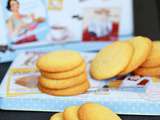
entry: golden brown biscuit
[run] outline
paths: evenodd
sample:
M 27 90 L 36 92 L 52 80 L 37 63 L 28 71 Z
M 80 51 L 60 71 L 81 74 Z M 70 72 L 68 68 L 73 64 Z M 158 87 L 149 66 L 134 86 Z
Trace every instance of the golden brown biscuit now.
M 133 71 L 138 68 L 138 67 L 142 65 L 147 58 L 149 54 L 151 49 L 152 49 L 152 44 L 151 40 L 145 37 L 136 37 L 126 42 L 130 42 L 132 45 L 134 49 L 134 52 L 131 60 L 127 67 L 128 68 L 123 69 L 125 70 L 121 72 L 120 75 L 124 75 L 129 73 Z
M 77 76 L 70 78 L 59 80 L 53 79 L 49 79 L 42 76 L 40 77 L 39 82 L 43 87 L 50 89 L 63 89 L 72 87 L 80 84 L 86 81 L 87 80 L 87 76 L 86 72 L 83 73 Z
M 79 110 L 78 112 L 79 120 L 121 120 L 119 116 L 118 116 L 113 112 L 109 109 L 99 104 L 95 103 L 87 103 L 83 105 L 82 105 Z
M 72 96 L 81 94 L 86 92 L 90 86 L 89 82 L 87 81 L 79 85 L 69 88 L 58 90 L 54 90 L 45 88 L 39 84 L 38 85 L 39 89 L 43 92 L 51 95 L 58 96 Z
M 117 75 L 125 69 L 130 61 L 132 57 L 133 53 L 133 48 L 131 44 L 127 42 L 115 42 L 110 45 L 102 49 L 96 56 L 93 60 L 91 64 L 91 68 L 90 70 L 92 77 L 98 80 L 102 80 L 111 78 Z
M 81 64 L 82 64 L 83 60 L 83 59 L 80 54 L 79 52 L 67 50 L 61 50 L 63 51 L 59 51 L 51 52 L 39 58 L 37 62 L 37 66 L 41 71 L 50 72 L 62 72 L 71 70 L 77 67 Z
M 50 119 L 51 120 L 63 120 L 63 113 L 57 113 L 53 115 L 52 115 Z
M 133 72 L 136 73 L 134 74 L 145 76 L 160 76 L 160 65 L 159 67 L 147 68 L 139 68 Z
M 153 44 L 153 48 L 152 48 L 149 56 L 142 66 L 143 67 L 155 67 L 160 66 L 160 41 L 154 41 Z
M 63 72 L 53 73 L 45 72 L 41 71 L 42 76 L 43 76 L 47 78 L 54 79 L 64 79 L 69 78 L 80 75 L 81 73 L 85 71 L 86 67 L 86 64 L 83 62 L 81 65 L 74 69 L 69 71 Z
M 64 120 L 79 120 L 78 115 L 78 111 L 80 107 L 81 106 L 73 106 L 66 108 L 64 111 L 63 116 Z

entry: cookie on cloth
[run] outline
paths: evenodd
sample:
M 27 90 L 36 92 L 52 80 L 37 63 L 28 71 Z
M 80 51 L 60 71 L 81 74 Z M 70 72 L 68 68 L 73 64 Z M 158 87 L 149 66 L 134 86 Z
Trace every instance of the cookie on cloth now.
M 139 68 L 133 72 L 135 73 L 135 74 L 143 76 L 160 76 L 160 65 L 159 67 L 145 68 L 141 67 L 143 68 Z
M 99 104 L 95 103 L 86 103 L 82 105 L 79 109 L 78 114 L 79 120 L 121 120 L 119 116 L 118 116 L 113 112 L 109 109 Z
M 46 78 L 42 76 L 39 78 L 39 83 L 44 87 L 50 89 L 63 89 L 72 87 L 80 84 L 86 81 L 87 80 L 87 76 L 86 72 L 83 72 L 83 73 L 77 76 L 70 78 L 64 79 L 58 80 L 60 79 L 52 79 Z
M 63 116 L 64 120 L 79 120 L 78 115 L 78 111 L 80 107 L 81 106 L 73 106 L 66 108 L 63 113 Z
M 63 117 L 63 113 L 57 113 L 53 115 L 52 115 L 50 119 L 51 120 L 64 120 Z
M 86 92 L 87 92 L 88 88 L 89 90 L 90 85 L 88 81 L 85 81 L 85 82 L 79 85 L 69 88 L 58 90 L 48 89 L 39 84 L 38 85 L 39 89 L 44 93 L 55 96 L 72 96 L 82 94 Z
M 147 59 L 142 65 L 142 67 L 155 67 L 160 66 L 160 41 L 154 41 L 153 44 L 153 46 L 151 50 L 150 54 Z
M 82 64 L 81 62 L 81 65 L 77 67 L 72 70 L 64 72 L 60 72 L 54 73 L 45 72 L 41 71 L 42 76 L 47 77 L 45 78 L 56 79 L 64 79 L 69 78 L 80 75 L 80 74 L 84 72 L 86 68 L 86 65 L 84 61 Z
M 83 59 L 79 52 L 68 50 L 62 50 L 60 51 L 51 52 L 49 53 L 44 55 L 37 60 L 37 67 L 41 70 L 39 71 L 50 72 L 63 72 L 68 71 L 74 69 L 82 64 L 83 60 Z
M 96 56 L 93 60 L 91 64 L 91 66 L 90 71 L 93 78 L 97 80 L 101 80 L 108 79 L 114 77 L 124 70 L 127 66 L 131 59 L 133 54 L 133 48 L 131 44 L 127 42 L 123 42 L 117 41 L 119 42 L 115 42 L 108 46 L 102 49 Z
M 151 40 L 145 37 L 144 37 L 138 36 L 140 37 L 136 37 L 126 42 L 130 42 L 134 49 L 133 55 L 131 60 L 127 67 L 124 69 L 125 70 L 121 72 L 120 75 L 124 75 L 129 73 L 133 71 L 143 64 L 149 55 L 150 52 L 152 48 L 152 44 Z

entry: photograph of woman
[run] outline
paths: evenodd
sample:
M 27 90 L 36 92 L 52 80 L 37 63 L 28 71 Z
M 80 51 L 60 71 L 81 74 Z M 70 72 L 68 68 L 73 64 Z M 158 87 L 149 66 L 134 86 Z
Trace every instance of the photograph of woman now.
M 20 3 L 18 0 L 8 0 L 7 3 L 6 9 L 7 7 L 7 9 L 10 13 L 10 15 L 6 22 L 8 29 L 9 35 L 12 41 L 10 42 L 13 44 L 21 44 L 30 42 L 34 42 L 37 41 L 37 36 L 33 33 L 28 35 L 28 32 L 35 31 L 33 30 L 37 29 L 38 25 L 41 23 L 45 22 L 45 18 L 41 17 L 35 17 L 35 14 L 32 13 L 28 14 L 22 14 L 20 11 L 21 4 Z

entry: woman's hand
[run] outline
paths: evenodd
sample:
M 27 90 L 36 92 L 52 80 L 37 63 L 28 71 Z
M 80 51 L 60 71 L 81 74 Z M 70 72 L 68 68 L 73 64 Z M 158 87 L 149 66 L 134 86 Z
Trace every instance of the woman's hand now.
M 32 21 L 34 21 L 35 17 L 35 15 L 33 13 L 28 16 L 31 17 Z

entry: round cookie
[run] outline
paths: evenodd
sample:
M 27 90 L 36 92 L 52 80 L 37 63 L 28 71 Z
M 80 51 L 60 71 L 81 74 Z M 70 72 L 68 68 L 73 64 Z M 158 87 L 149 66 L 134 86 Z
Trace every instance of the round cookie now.
M 121 120 L 119 116 L 118 116 L 109 109 L 99 104 L 95 103 L 87 103 L 83 105 L 82 105 L 79 110 L 78 112 L 79 120 Z
M 70 78 L 59 80 L 53 79 L 49 79 L 42 76 L 40 77 L 39 82 L 43 87 L 50 89 L 63 89 L 75 86 L 80 84 L 86 81 L 87 79 L 87 75 L 85 71 L 84 73 L 83 73 L 78 76 L 77 76 Z
M 57 113 L 53 115 L 52 115 L 50 119 L 51 120 L 63 120 L 63 113 Z
M 153 43 L 153 47 L 152 48 L 149 56 L 146 61 L 142 64 L 142 67 L 155 67 L 160 66 L 160 41 L 154 41 Z
M 96 56 L 93 60 L 91 64 L 90 72 L 91 72 L 92 77 L 98 80 L 102 80 L 106 79 L 111 78 L 117 75 L 126 68 L 132 57 L 133 52 L 133 48 L 131 44 L 127 42 L 115 42 L 110 45 L 102 49 Z
M 62 72 L 71 70 L 77 67 L 83 62 L 83 58 L 81 56 L 79 52 L 66 50 L 65 51 L 61 50 L 63 51 L 59 51 L 51 52 L 39 58 L 37 62 L 37 66 L 41 71 L 48 72 Z
M 66 108 L 64 111 L 63 116 L 64 120 L 79 120 L 78 115 L 78 111 L 80 107 L 81 106 L 73 106 Z
M 79 75 L 83 72 L 85 71 L 86 65 L 83 61 L 83 63 L 81 65 L 74 69 L 69 71 L 64 72 L 54 73 L 45 72 L 41 71 L 42 76 L 43 76 L 47 78 L 54 79 L 64 79 L 73 77 Z
M 89 82 L 87 81 L 79 85 L 69 88 L 58 90 L 54 90 L 45 88 L 39 84 L 38 85 L 39 89 L 43 92 L 51 95 L 58 96 L 72 96 L 81 94 L 86 92 L 90 86 Z
M 126 69 L 120 73 L 120 75 L 124 75 L 129 73 L 133 71 L 139 67 L 139 65 L 140 67 L 142 63 L 144 63 L 148 56 L 152 47 L 152 43 L 151 40 L 145 37 L 136 37 L 126 42 L 130 42 L 132 45 L 134 49 L 134 52 L 131 60 L 127 67 L 128 68 L 124 68 Z
M 139 68 L 133 72 L 136 73 L 134 74 L 145 76 L 160 76 L 160 65 L 159 67 L 147 68 Z

